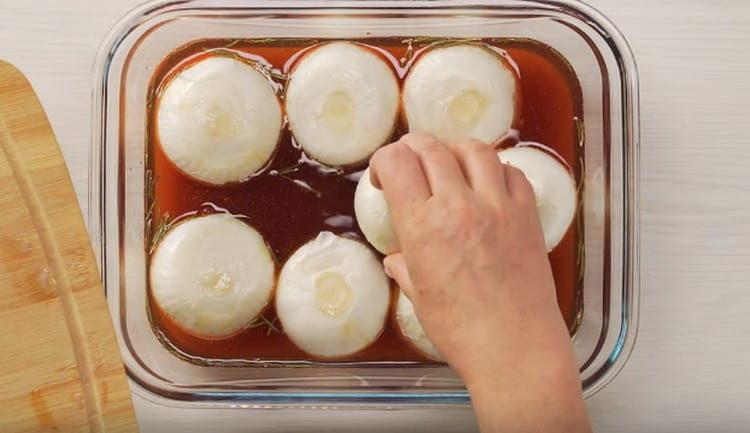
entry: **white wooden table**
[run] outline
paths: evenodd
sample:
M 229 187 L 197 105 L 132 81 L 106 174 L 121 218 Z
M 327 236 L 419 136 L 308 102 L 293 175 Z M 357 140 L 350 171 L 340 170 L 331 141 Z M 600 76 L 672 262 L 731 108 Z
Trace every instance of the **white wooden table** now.
M 590 0 L 614 21 L 630 41 L 640 67 L 642 107 L 642 199 L 643 285 L 640 333 L 636 349 L 624 371 L 605 390 L 588 401 L 596 432 L 747 432 L 750 427 L 750 193 L 750 0 Z M 96 47 L 116 21 L 140 0 L 0 0 L 0 57 L 13 62 L 26 73 L 40 95 L 60 143 L 85 212 L 90 123 L 91 69 Z M 208 410 L 190 411 L 158 407 L 140 398 L 134 399 L 142 432 L 391 431 L 473 431 L 477 428 L 470 410 L 413 411 L 409 412 Z

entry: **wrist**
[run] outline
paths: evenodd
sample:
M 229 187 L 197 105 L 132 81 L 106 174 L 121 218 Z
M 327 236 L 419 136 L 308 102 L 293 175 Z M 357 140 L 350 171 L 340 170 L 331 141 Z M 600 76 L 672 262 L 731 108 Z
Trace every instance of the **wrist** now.
M 527 338 L 506 339 L 507 344 L 494 344 L 491 349 L 485 348 L 471 351 L 482 356 L 462 357 L 451 365 L 464 382 L 469 392 L 480 391 L 486 388 L 501 387 L 510 389 L 530 383 L 550 384 L 562 381 L 580 385 L 580 376 L 572 345 L 566 329 L 562 331 L 545 334 L 543 338 Z

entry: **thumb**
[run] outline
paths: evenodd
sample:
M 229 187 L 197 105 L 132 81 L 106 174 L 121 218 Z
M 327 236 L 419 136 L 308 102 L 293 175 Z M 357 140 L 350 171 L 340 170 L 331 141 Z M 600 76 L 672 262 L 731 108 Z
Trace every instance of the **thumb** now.
M 395 253 L 385 257 L 383 262 L 385 271 L 387 275 L 395 280 L 401 289 L 406 295 L 408 297 L 413 300 L 412 296 L 414 292 L 413 286 L 403 254 L 399 253 Z

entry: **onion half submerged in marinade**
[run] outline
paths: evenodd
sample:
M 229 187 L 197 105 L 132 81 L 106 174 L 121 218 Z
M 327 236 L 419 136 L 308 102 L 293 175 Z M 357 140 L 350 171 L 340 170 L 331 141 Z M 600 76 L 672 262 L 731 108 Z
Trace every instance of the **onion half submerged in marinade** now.
M 397 246 L 396 239 L 390 219 L 390 213 L 383 192 L 372 185 L 370 178 L 370 173 L 369 168 L 363 172 L 359 179 L 354 198 L 354 208 L 357 222 L 361 230 L 370 244 L 383 254 L 389 254 L 395 251 Z
M 562 162 L 550 154 L 534 146 L 523 145 L 510 148 L 498 152 L 498 157 L 502 162 L 515 167 L 522 171 L 532 186 L 534 191 L 539 216 L 544 234 L 546 246 L 549 252 L 559 244 L 568 230 L 574 218 L 577 206 L 577 189 L 572 173 Z
M 507 135 L 513 125 L 520 93 L 517 87 L 517 77 L 508 61 L 489 48 L 476 44 L 458 44 L 432 48 L 418 58 L 405 80 L 402 98 L 409 131 L 430 133 L 443 142 L 459 142 L 471 138 L 492 144 Z
M 346 166 L 364 161 L 380 146 L 388 141 L 395 127 L 399 104 L 399 85 L 394 72 L 386 62 L 369 48 L 349 42 L 332 42 L 312 49 L 292 69 L 286 93 L 286 109 L 291 130 L 296 140 L 308 155 L 321 163 L 333 166 Z
M 261 235 L 248 225 L 233 216 L 225 214 L 213 214 L 189 219 L 174 226 L 157 245 L 150 264 L 150 286 L 153 299 L 161 310 L 180 327 L 191 334 L 209 338 L 228 337 L 244 329 L 258 316 L 268 303 L 274 287 L 275 265 L 270 252 Z
M 413 304 L 403 292 L 400 292 L 396 307 L 396 319 L 402 333 L 413 345 L 417 350 L 430 359 L 437 361 L 443 360 L 436 348 L 427 336 L 415 313 Z
M 166 155 L 177 167 L 190 176 L 200 181 L 217 185 L 245 180 L 265 166 L 273 154 L 279 140 L 282 126 L 282 113 L 279 100 L 269 80 L 252 66 L 239 60 L 221 56 L 211 56 L 180 71 L 166 86 L 159 97 L 156 124 L 160 144 Z
M 389 281 L 377 256 L 365 245 L 357 241 L 341 237 L 328 232 L 321 232 L 318 237 L 299 248 L 287 261 L 280 274 L 275 297 L 277 313 L 285 333 L 297 347 L 312 355 L 323 358 L 335 358 L 358 352 L 375 341 L 383 329 L 390 301 Z

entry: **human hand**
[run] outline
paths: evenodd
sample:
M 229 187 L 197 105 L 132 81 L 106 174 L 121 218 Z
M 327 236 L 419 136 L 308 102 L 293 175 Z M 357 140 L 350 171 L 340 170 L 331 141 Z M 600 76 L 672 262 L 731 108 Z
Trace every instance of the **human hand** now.
M 498 418 L 507 431 L 521 431 L 539 416 L 539 410 L 546 410 L 551 423 L 530 424 L 541 431 L 581 431 L 580 428 L 565 429 L 567 419 L 573 427 L 588 425 L 581 397 L 580 384 L 568 332 L 557 306 L 554 283 L 531 185 L 518 169 L 501 164 L 491 146 L 474 140 L 448 147 L 429 135 L 409 134 L 397 142 L 381 148 L 373 157 L 370 164 L 373 184 L 382 188 L 389 206 L 393 225 L 399 245 L 399 252 L 389 255 L 384 262 L 387 272 L 394 278 L 414 304 L 417 315 L 427 334 L 445 359 L 465 381 L 474 401 L 481 399 L 485 405 L 477 405 L 478 416 L 488 401 L 491 413 L 479 419 L 490 430 Z M 538 404 L 559 398 L 567 400 L 560 413 Z M 520 403 L 522 407 L 507 414 L 519 429 L 511 429 L 502 414 Z M 512 397 L 513 405 L 505 406 L 496 392 Z

